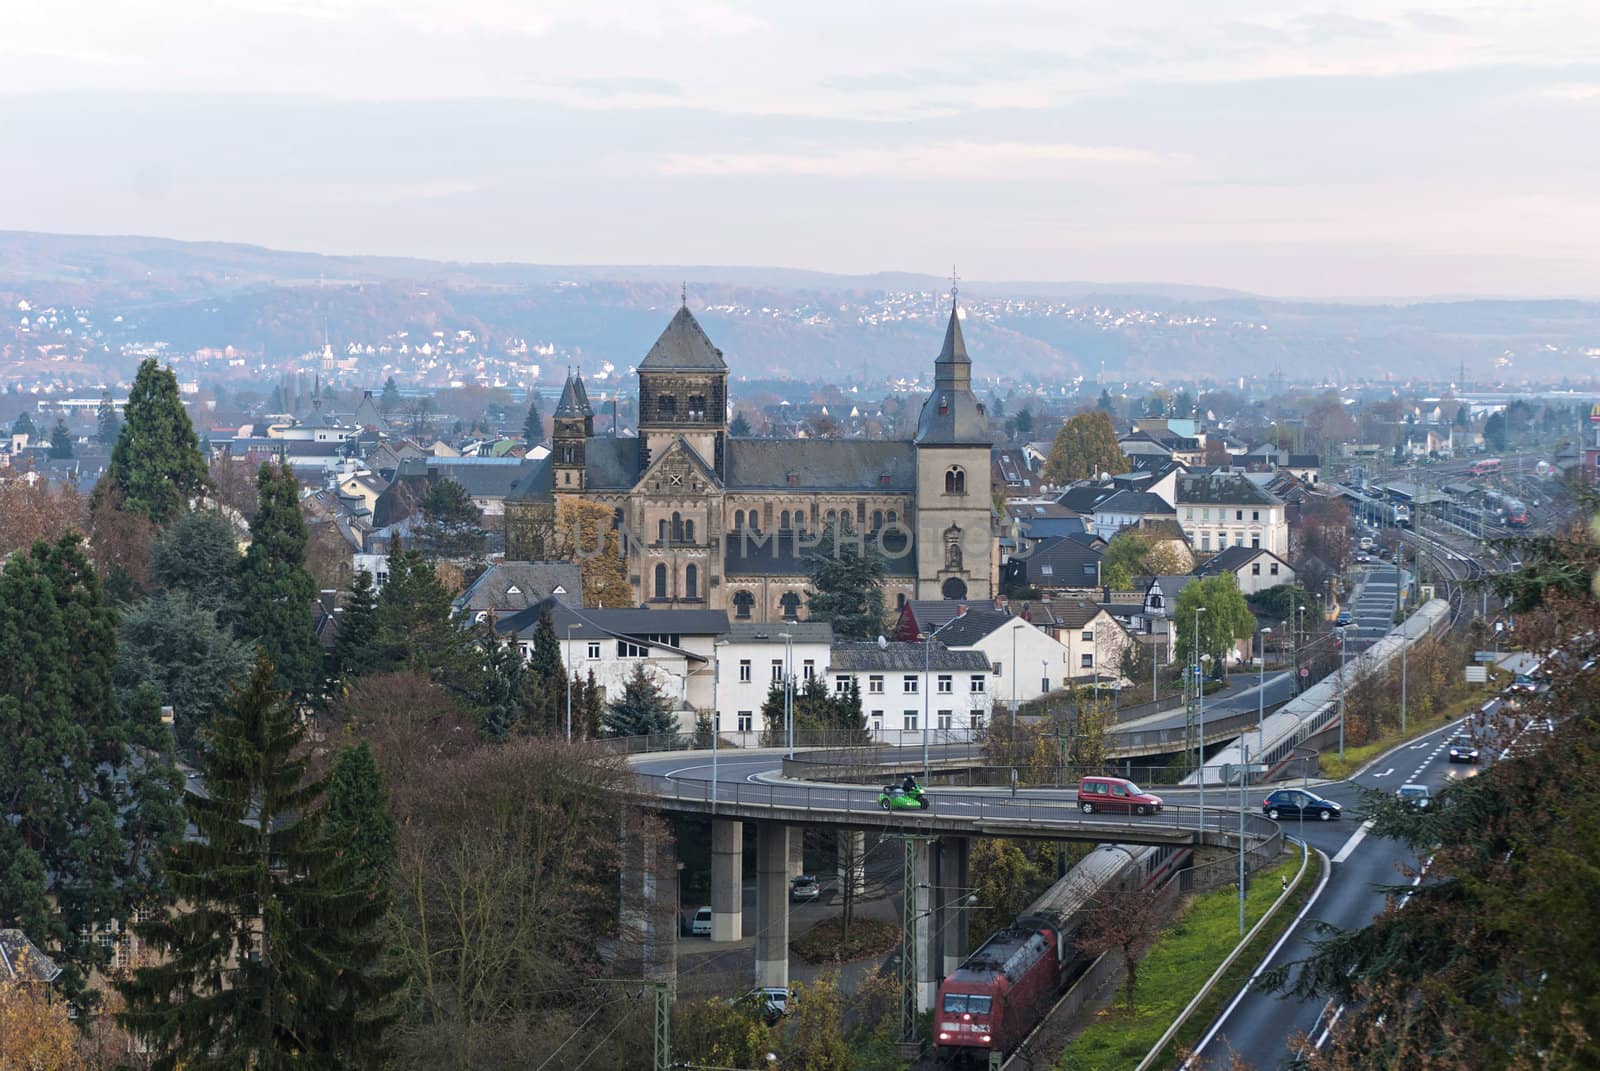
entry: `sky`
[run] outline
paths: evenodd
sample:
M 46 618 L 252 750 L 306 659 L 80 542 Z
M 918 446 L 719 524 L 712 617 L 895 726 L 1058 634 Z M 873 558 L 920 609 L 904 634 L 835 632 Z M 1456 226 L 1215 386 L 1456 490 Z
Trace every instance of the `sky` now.
M 151 235 L 316 251 L 564 264 L 770 265 L 849 273 L 958 270 L 966 279 L 1187 283 L 1298 297 L 1600 296 L 1600 5 L 1587 0 L 1324 4 L 1298 0 L 1101 0 L 744 3 L 722 0 L 58 0 L 12 7 L 0 43 L 0 229 Z

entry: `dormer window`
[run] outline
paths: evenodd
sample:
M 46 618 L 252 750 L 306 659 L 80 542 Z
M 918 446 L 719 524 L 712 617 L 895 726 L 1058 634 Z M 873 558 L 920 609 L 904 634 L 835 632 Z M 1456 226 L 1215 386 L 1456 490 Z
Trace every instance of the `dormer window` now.
M 786 482 L 789 487 L 798 486 L 798 473 L 791 471 L 786 474 Z
M 949 396 L 941 394 L 939 402 L 938 409 L 939 416 L 948 415 L 950 408 Z

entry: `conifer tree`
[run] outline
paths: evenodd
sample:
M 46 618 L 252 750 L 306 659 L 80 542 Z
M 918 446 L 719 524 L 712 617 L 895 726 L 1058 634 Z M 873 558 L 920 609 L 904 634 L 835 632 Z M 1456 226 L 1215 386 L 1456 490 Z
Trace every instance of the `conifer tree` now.
M 153 357 L 141 363 L 125 409 L 125 420 L 114 448 L 106 477 L 122 491 L 126 508 L 162 525 L 177 515 L 189 499 L 201 493 L 208 484 L 208 468 L 199 451 L 196 433 L 180 398 L 176 376 L 171 369 L 161 369 Z
M 531 446 L 542 442 L 544 437 L 542 417 L 538 410 L 537 397 L 530 395 L 530 402 L 522 432 L 524 442 Z
M 810 578 L 812 590 L 807 603 L 809 620 L 831 622 L 836 639 L 845 640 L 871 640 L 882 630 L 884 622 L 884 602 L 882 584 L 885 568 L 882 558 L 870 544 L 864 554 L 852 542 L 835 540 L 834 529 L 828 527 L 818 549 L 809 556 Z
M 381 412 L 385 415 L 400 406 L 402 398 L 395 378 L 391 375 L 386 380 L 381 392 L 379 404 Z
M 481 630 L 479 634 L 479 647 L 482 663 L 473 697 L 479 712 L 480 728 L 486 737 L 502 741 L 516 732 L 549 732 L 550 713 L 542 681 L 537 680 L 513 635 L 501 638 L 491 630 Z
M 12 422 L 11 435 L 27 435 L 32 439 L 37 437 L 38 431 L 28 412 L 24 411 Z
M 75 455 L 72 436 L 63 418 L 58 418 L 51 432 L 49 455 L 52 459 L 72 459 Z
M 752 437 L 753 433 L 750 423 L 743 413 L 735 413 L 729 427 L 729 437 L 736 438 L 747 438 Z
M 655 683 L 645 672 L 641 661 L 635 664 L 632 675 L 625 684 L 624 695 L 618 700 L 609 704 L 604 719 L 604 726 L 607 733 L 614 736 L 658 735 L 676 733 L 676 723 L 667 700 Z
M 378 599 L 372 575 L 368 570 L 362 569 L 356 572 L 344 608 L 338 619 L 338 629 L 332 654 L 331 676 L 335 679 L 348 679 L 363 675 L 371 669 L 377 656 L 374 647 L 378 630 L 377 609 Z
M 167 591 L 184 591 L 196 603 L 230 616 L 236 609 L 234 595 L 241 559 L 232 523 L 218 511 L 202 510 L 182 514 L 164 528 L 151 547 L 149 577 Z
M 368 743 L 364 741 L 341 749 L 329 786 L 327 797 L 327 830 L 350 856 L 355 886 L 388 903 L 388 876 L 395 861 L 397 832 L 396 825 L 388 810 L 388 792 L 376 759 Z
M 470 672 L 470 635 L 455 624 L 450 593 L 444 588 L 431 564 L 419 552 L 405 548 L 397 536 L 391 540 L 388 562 L 388 577 L 377 601 L 377 633 L 374 668 L 386 670 L 404 668 L 429 674 L 436 679 L 448 679 L 461 686 Z
M 118 412 L 108 391 L 103 396 L 97 408 L 97 422 L 96 439 L 105 446 L 114 446 L 118 440 L 123 423 L 122 419 Z
M 375 967 L 383 948 L 373 929 L 387 905 L 357 881 L 356 856 L 325 828 L 324 783 L 309 778 L 301 726 L 285 694 L 272 689 L 276 669 L 262 656 L 250 680 L 211 728 L 201 773 L 207 794 L 189 800 L 189 816 L 200 835 L 180 841 L 163 859 L 163 871 L 185 909 L 139 925 L 136 932 L 161 955 L 161 963 L 141 968 L 120 987 L 128 1005 L 120 1020 L 149 1046 L 156 1071 L 338 1069 L 376 1066 L 388 1020 L 382 1005 L 393 985 Z
M 277 668 L 279 685 L 302 699 L 311 695 L 320 683 L 321 651 L 312 627 L 311 604 L 317 593 L 315 581 L 305 567 L 307 529 L 299 505 L 299 486 L 291 470 L 264 462 L 258 473 L 260 508 L 251 522 L 252 541 L 241 566 L 238 590 L 240 635 L 246 642 L 260 645 Z

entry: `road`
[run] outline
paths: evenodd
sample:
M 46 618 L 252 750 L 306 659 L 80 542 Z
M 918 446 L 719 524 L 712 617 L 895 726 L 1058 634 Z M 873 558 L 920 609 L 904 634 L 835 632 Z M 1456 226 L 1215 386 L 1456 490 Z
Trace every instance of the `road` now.
M 1347 819 L 1329 823 L 1285 821 L 1285 832 L 1300 836 L 1332 860 L 1326 880 L 1262 968 L 1267 969 L 1308 957 L 1319 921 L 1347 930 L 1364 927 L 1387 906 L 1381 887 L 1414 881 L 1423 864 L 1401 842 L 1369 835 L 1369 823 L 1358 823 L 1361 789 L 1393 791 L 1403 784 L 1424 784 L 1435 793 L 1454 778 L 1476 776 L 1480 767 L 1448 763 L 1448 743 L 1468 718 L 1390 750 L 1357 778 L 1315 789 L 1318 794 L 1344 804 Z M 1288 1040 L 1303 1032 L 1315 1042 L 1325 1034 L 1330 1019 L 1342 1012 L 1321 999 L 1299 1001 L 1246 990 L 1225 1010 L 1197 1052 L 1194 1068 L 1225 1069 L 1234 1052 L 1259 1071 L 1278 1068 L 1289 1058 Z

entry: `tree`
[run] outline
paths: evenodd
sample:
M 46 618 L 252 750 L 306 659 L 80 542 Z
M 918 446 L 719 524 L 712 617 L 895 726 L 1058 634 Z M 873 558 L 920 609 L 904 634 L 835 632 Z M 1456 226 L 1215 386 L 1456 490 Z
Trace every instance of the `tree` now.
M 811 591 L 807 600 L 808 619 L 831 623 L 836 638 L 842 640 L 871 640 L 882 631 L 884 624 L 884 599 L 882 585 L 885 569 L 883 558 L 865 543 L 854 544 L 838 539 L 834 529 L 828 526 L 816 551 L 808 555 Z
M 482 557 L 487 534 L 480 526 L 480 514 L 468 492 L 460 483 L 449 479 L 441 479 L 433 482 L 419 504 L 424 523 L 416 528 L 417 547 L 433 558 L 471 559 Z
M 304 564 L 307 530 L 299 505 L 299 486 L 291 469 L 264 462 L 257 475 L 261 508 L 251 523 L 252 542 L 242 562 L 238 583 L 239 634 L 247 643 L 259 644 L 278 671 L 278 686 L 302 698 L 312 695 L 321 681 L 321 649 L 312 627 L 311 604 L 317 594 L 316 585 Z
M 1150 887 L 1137 887 L 1098 894 L 1091 900 L 1086 912 L 1083 929 L 1076 943 L 1077 950 L 1086 957 L 1094 958 L 1109 952 L 1118 952 L 1123 959 L 1124 971 L 1123 989 L 1128 1010 L 1132 1012 L 1137 987 L 1139 958 L 1159 934 L 1166 920 L 1161 890 Z
M 117 656 L 116 613 L 107 603 L 74 534 L 52 545 L 41 543 L 11 557 L 0 572 L 0 738 L 8 742 L 0 751 L 0 927 L 20 927 L 65 969 L 63 983 L 69 994 L 80 995 L 88 969 L 105 963 L 109 955 L 93 938 L 94 930 L 128 922 L 136 907 L 163 896 L 161 881 L 149 868 L 184 827 L 176 802 L 181 780 L 166 757 L 169 744 L 155 705 L 140 701 L 125 709 L 118 705 L 111 673 Z
M 330 676 L 335 680 L 354 678 L 367 672 L 374 663 L 375 653 L 373 649 L 378 633 L 377 596 L 372 575 L 367 569 L 357 571 L 338 621 L 338 627 L 331 657 Z
M 259 507 L 257 482 L 248 462 L 234 459 L 224 454 L 213 459 L 208 470 L 212 499 L 218 506 L 233 510 L 246 522 L 253 518 Z
M 96 440 L 106 446 L 114 446 L 120 436 L 123 421 L 117 410 L 109 392 L 106 392 L 102 397 L 97 409 Z
M 418 551 L 405 549 L 398 538 L 391 539 L 387 579 L 377 599 L 377 632 L 372 667 L 387 670 L 405 667 L 460 686 L 468 660 L 470 637 L 455 623 L 450 594 L 441 583 L 433 566 Z
M 606 733 L 613 736 L 669 735 L 677 732 L 677 726 L 668 701 L 660 689 L 646 672 L 643 662 L 635 663 L 632 675 L 625 684 L 623 697 L 609 704 L 603 722 Z
M 1014 417 L 1016 432 L 1019 438 L 1025 438 L 1034 431 L 1035 418 L 1030 405 L 1025 404 Z
M 161 369 L 154 357 L 141 363 L 125 409 L 125 422 L 113 451 L 105 479 L 122 491 L 126 510 L 142 515 L 161 525 L 172 519 L 190 500 L 206 490 L 208 474 L 190 418 L 181 401 L 176 377 L 172 369 Z
M 1128 461 L 1121 451 L 1108 413 L 1102 410 L 1079 412 L 1069 419 L 1057 434 L 1047 459 L 1043 475 L 1046 482 L 1059 485 L 1097 476 L 1103 472 L 1117 473 L 1127 471 Z
M 386 416 L 401 405 L 402 397 L 395 378 L 391 375 L 386 380 L 382 389 L 379 402 L 379 407 L 382 413 Z
M 1180 389 L 1172 396 L 1171 409 L 1172 415 L 1177 418 L 1186 419 L 1194 416 L 1195 404 L 1194 396 L 1186 389 Z
M 853 683 L 842 692 L 831 692 L 820 677 L 813 677 L 802 683 L 795 681 L 790 701 L 794 731 L 797 738 L 820 739 L 839 745 L 864 744 L 869 740 L 858 687 Z M 787 739 L 788 726 L 785 719 L 783 683 L 774 681 L 762 708 L 764 746 L 782 746 Z
M 855 1065 L 855 1055 L 844 1034 L 845 1002 L 839 992 L 835 974 L 823 974 L 808 984 L 796 982 L 791 1026 L 780 1042 L 779 1052 L 782 1068 L 800 1071 L 850 1071 Z
M 143 514 L 125 509 L 122 490 L 104 477 L 95 487 L 89 499 L 91 551 L 95 565 L 105 582 L 107 596 L 123 603 L 141 594 L 148 577 L 149 555 L 158 530 L 156 523 Z
M 12 436 L 21 435 L 27 435 L 31 440 L 37 438 L 38 431 L 28 412 L 22 411 L 12 424 L 11 432 Z
M 544 438 L 543 421 L 538 408 L 537 397 L 530 393 L 530 400 L 522 431 L 524 442 L 531 446 L 542 442 Z
M 31 971 L 29 954 L 25 951 L 16 964 L 15 973 L 0 972 L 0 1071 L 83 1071 L 85 1065 L 77 1051 L 78 1032 L 69 1018 L 67 1001 L 52 999 L 49 986 L 35 977 Z
M 1100 569 L 1101 583 L 1115 590 L 1128 590 L 1135 575 L 1146 575 L 1145 562 L 1151 551 L 1151 540 L 1136 528 L 1128 527 L 1117 532 L 1108 543 L 1101 560 Z
M 557 502 L 556 512 L 557 558 L 579 563 L 584 589 L 583 597 L 585 607 L 625 607 L 634 605 L 633 591 L 628 581 L 620 536 L 614 525 L 612 508 L 600 502 L 564 497 Z
M 1497 412 L 1492 414 L 1486 419 L 1483 430 L 1485 444 L 1491 451 L 1502 452 L 1507 449 L 1507 422 L 1503 412 Z
M 734 415 L 729 428 L 729 436 L 733 438 L 748 438 L 754 435 L 749 421 L 741 411 Z
M 1211 656 L 1217 676 L 1223 673 L 1235 641 L 1253 635 L 1255 620 L 1237 586 L 1237 579 L 1231 572 L 1192 580 L 1179 593 L 1173 615 L 1177 627 L 1176 656 L 1181 664 L 1192 664 L 1195 657 L 1195 612 L 1198 607 L 1205 610 L 1199 614 L 1199 654 Z
M 184 591 L 172 591 L 138 601 L 122 615 L 119 652 L 114 678 L 124 704 L 132 704 L 140 687 L 151 687 L 157 705 L 170 705 L 174 711 L 174 734 L 181 753 L 193 756 L 202 742 L 202 731 L 225 705 L 231 690 L 247 676 L 252 662 L 251 650 L 218 621 L 218 613 L 212 604 L 198 603 Z
M 327 791 L 327 830 L 330 836 L 351 858 L 351 875 L 354 885 L 387 903 L 389 878 L 395 862 L 397 827 L 388 810 L 389 795 L 370 744 L 364 740 L 340 750 Z
M 53 459 L 72 459 L 75 455 L 73 439 L 64 419 L 58 417 L 52 430 L 49 451 L 49 457 Z
M 179 842 L 163 859 L 163 870 L 185 909 L 138 925 L 137 933 L 165 959 L 140 969 L 120 987 L 128 1004 L 121 1021 L 150 1046 L 155 1068 L 359 1068 L 375 1066 L 388 1020 L 381 1003 L 393 984 L 376 970 L 383 946 L 374 930 L 386 903 L 357 881 L 356 857 L 325 829 L 324 782 L 310 779 L 302 727 L 285 693 L 273 690 L 277 669 L 261 656 L 248 683 L 209 730 L 200 772 L 207 794 L 190 798 L 187 811 L 199 835 Z
M 1204 455 L 1204 463 L 1209 466 L 1224 468 L 1230 467 L 1233 462 L 1232 456 L 1227 449 L 1226 444 L 1220 437 L 1210 436 L 1207 440 Z
M 27 547 L 37 540 L 53 542 L 79 526 L 83 507 L 82 501 L 73 483 L 64 483 L 54 490 L 47 480 L 29 479 L 0 470 L 0 561 L 13 551 Z
M 163 530 L 150 547 L 149 578 L 166 591 L 186 593 L 195 604 L 223 612 L 232 612 L 241 559 L 233 526 L 221 513 L 204 510 L 182 513 Z

